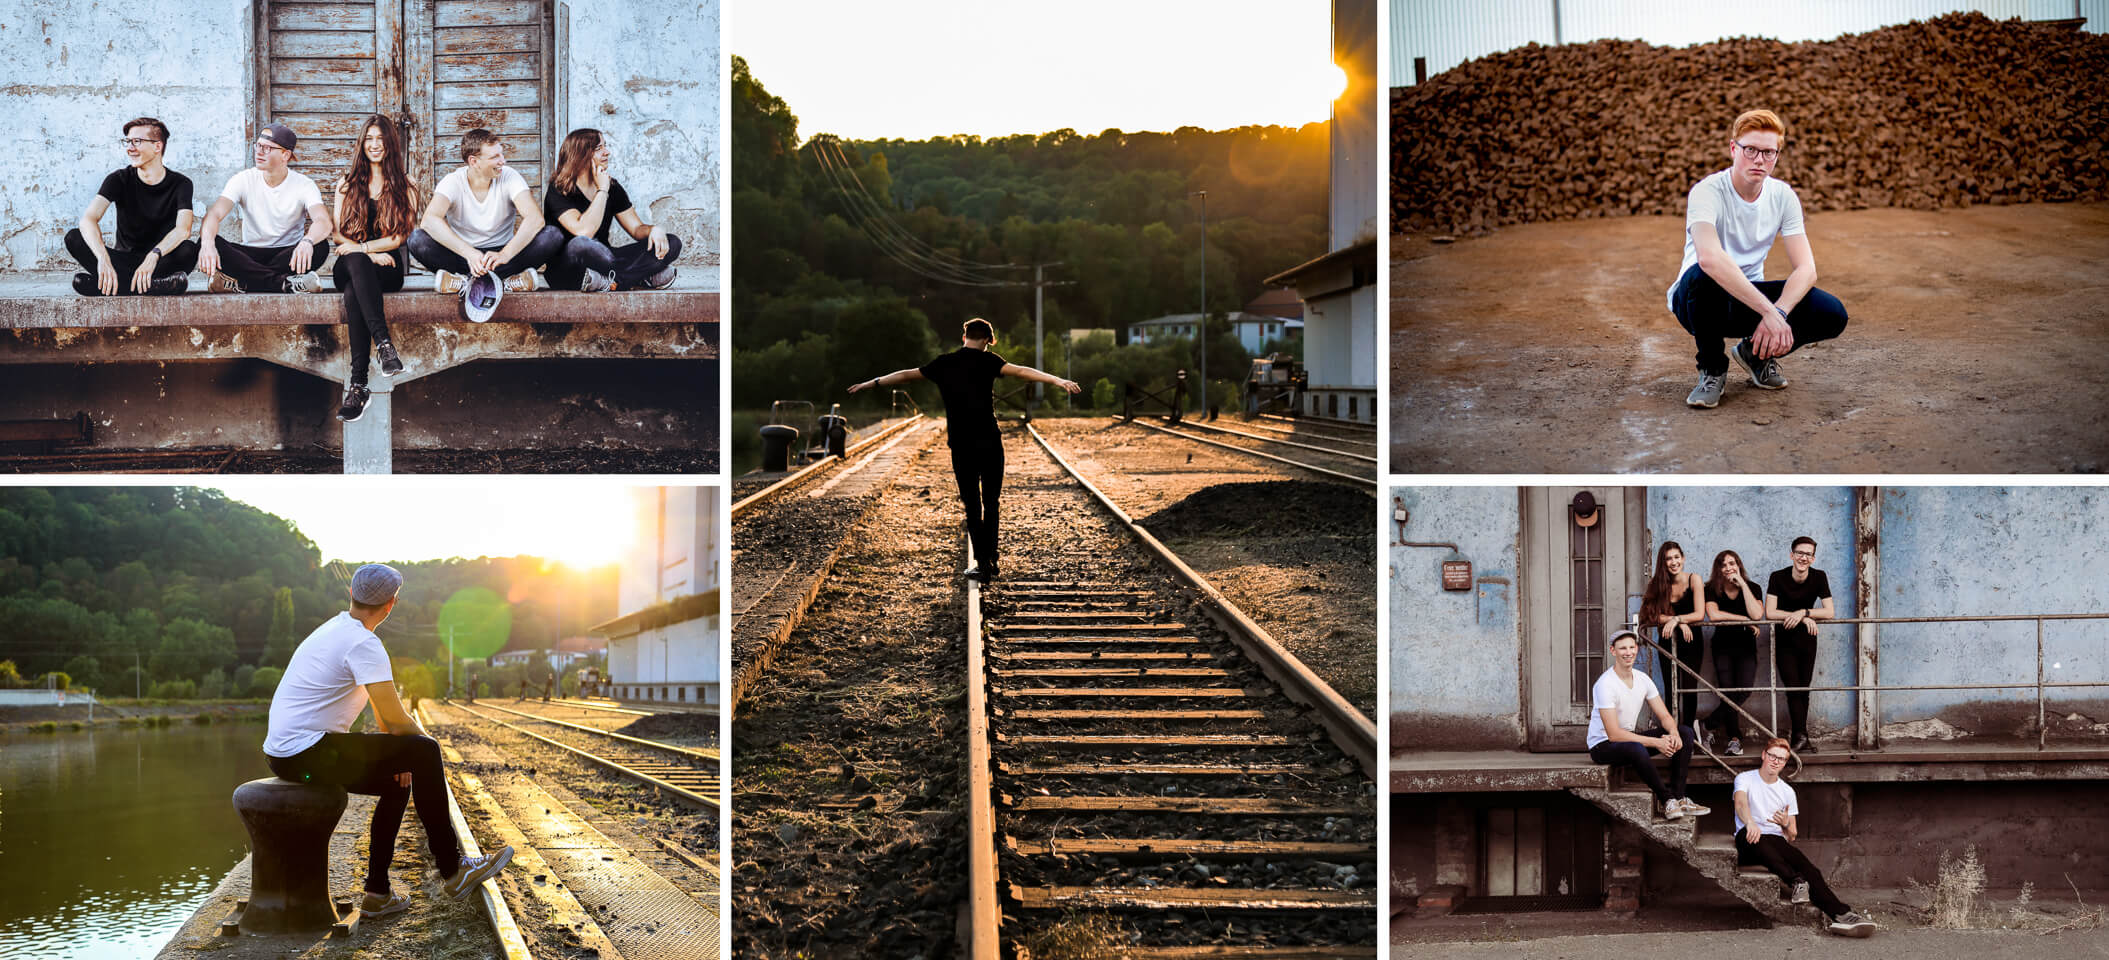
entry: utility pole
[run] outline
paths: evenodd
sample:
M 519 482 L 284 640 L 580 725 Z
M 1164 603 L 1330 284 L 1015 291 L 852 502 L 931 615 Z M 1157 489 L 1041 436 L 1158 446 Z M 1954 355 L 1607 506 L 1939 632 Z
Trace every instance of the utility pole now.
M 1032 283 L 1035 298 L 1034 315 L 1035 347 L 1035 368 L 1045 371 L 1043 300 L 1045 287 L 1055 285 L 1068 285 L 1075 281 L 1051 283 L 1043 279 L 1044 267 L 1063 266 L 1063 262 L 1034 263 L 1034 279 Z M 1036 382 L 1032 385 L 1034 406 L 1043 405 L 1045 384 Z
M 1206 295 L 1206 250 L 1208 242 L 1206 235 L 1206 206 L 1207 190 L 1190 192 L 1189 198 L 1197 196 L 1201 199 L 1200 223 L 1201 227 L 1201 314 L 1199 326 L 1200 359 L 1199 364 L 1199 385 L 1200 415 L 1204 421 L 1207 417 L 1208 404 L 1207 349 L 1208 349 Z

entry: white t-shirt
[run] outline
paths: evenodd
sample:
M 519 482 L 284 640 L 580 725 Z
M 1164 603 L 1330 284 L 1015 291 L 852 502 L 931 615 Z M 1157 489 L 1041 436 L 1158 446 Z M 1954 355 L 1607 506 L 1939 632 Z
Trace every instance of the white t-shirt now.
M 1733 787 L 1733 793 L 1748 793 L 1747 803 L 1751 813 L 1758 821 L 1761 835 L 1785 836 L 1784 828 L 1770 820 L 1776 811 L 1783 809 L 1790 814 L 1798 816 L 1798 806 L 1794 789 L 1783 778 L 1771 784 L 1765 783 L 1759 770 L 1749 770 L 1737 775 Z M 1738 812 L 1735 819 L 1738 835 L 1747 830 L 1747 826 Z
M 436 187 L 436 194 L 448 198 L 451 207 L 444 220 L 465 242 L 480 249 L 502 247 L 512 240 L 518 215 L 513 202 L 513 197 L 530 190 L 524 178 L 509 167 L 504 169 L 481 201 L 476 198 L 469 184 L 467 167 L 461 167 L 444 177 Z
M 1630 732 L 1637 731 L 1647 699 L 1660 697 L 1659 690 L 1648 675 L 1638 670 L 1633 671 L 1634 683 L 1630 688 L 1619 679 L 1615 669 L 1609 669 L 1602 674 L 1593 686 L 1590 722 L 1586 745 L 1591 748 L 1609 739 L 1600 710 L 1607 708 L 1614 708 L 1622 728 Z
M 316 744 L 326 732 L 347 732 L 369 700 L 364 684 L 393 680 L 389 657 L 381 641 L 346 610 L 320 626 L 298 645 L 274 694 L 270 709 L 264 752 L 273 757 L 292 757 Z
M 1767 177 L 1756 202 L 1747 201 L 1734 190 L 1731 167 L 1699 180 L 1688 194 L 1686 235 L 1683 256 L 1675 278 L 1680 279 L 1698 260 L 1698 252 L 1691 228 L 1696 223 L 1712 223 L 1722 247 L 1747 278 L 1754 282 L 1764 280 L 1764 262 L 1776 237 L 1805 234 L 1802 206 L 1794 190 L 1782 180 Z M 1674 310 L 1675 279 L 1665 299 Z
M 231 177 L 219 195 L 234 202 L 241 212 L 242 243 L 253 246 L 282 247 L 296 244 L 308 227 L 308 207 L 323 205 L 322 195 L 313 180 L 297 171 L 287 170 L 285 179 L 275 188 L 268 186 L 261 170 L 250 166 Z

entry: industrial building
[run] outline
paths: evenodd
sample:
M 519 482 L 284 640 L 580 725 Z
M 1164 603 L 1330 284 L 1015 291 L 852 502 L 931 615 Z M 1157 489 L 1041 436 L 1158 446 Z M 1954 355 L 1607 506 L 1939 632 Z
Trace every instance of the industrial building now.
M 722 705 L 719 651 L 723 640 L 720 600 L 722 575 L 718 552 L 723 533 L 715 487 L 682 486 L 635 488 L 637 537 L 622 565 L 618 590 L 618 616 L 591 629 L 594 634 L 607 638 L 608 691 L 615 699 L 710 707 Z

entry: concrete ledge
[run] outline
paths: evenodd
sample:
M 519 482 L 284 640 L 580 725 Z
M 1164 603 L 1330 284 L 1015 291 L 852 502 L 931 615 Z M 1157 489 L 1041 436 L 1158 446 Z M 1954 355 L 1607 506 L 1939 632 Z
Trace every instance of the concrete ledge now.
M 0 330 L 102 328 L 266 326 L 343 323 L 342 297 L 330 289 L 318 294 L 205 294 L 203 276 L 191 273 L 192 292 L 174 296 L 81 297 L 70 288 L 70 274 L 35 273 L 0 276 Z M 679 280 L 670 289 L 591 293 L 547 290 L 507 294 L 490 326 L 511 323 L 656 323 L 717 324 L 720 294 Z M 455 297 L 434 293 L 430 275 L 408 277 L 404 291 L 383 297 L 390 324 L 462 323 Z
M 1394 753 L 1390 759 L 1390 788 L 1392 793 L 1444 793 L 1561 791 L 1574 787 L 1608 789 L 1607 768 L 1591 761 L 1586 754 L 1532 754 L 1513 751 L 1466 751 L 1448 752 Z

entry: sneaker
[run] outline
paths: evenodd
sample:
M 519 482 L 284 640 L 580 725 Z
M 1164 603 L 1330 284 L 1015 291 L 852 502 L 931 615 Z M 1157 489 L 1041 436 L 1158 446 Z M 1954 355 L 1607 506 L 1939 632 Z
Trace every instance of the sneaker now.
M 1700 817 L 1708 815 L 1712 813 L 1711 809 L 1687 798 L 1681 801 L 1683 811 L 1687 816 Z
M 1700 745 L 1706 753 L 1714 753 L 1714 745 L 1716 741 L 1716 733 L 1710 728 L 1702 728 L 1699 732 Z
M 84 272 L 76 272 L 71 281 L 72 289 L 81 296 L 101 296 L 101 292 L 98 286 L 96 275 Z
M 384 895 L 366 892 L 361 902 L 360 911 L 363 918 L 373 918 L 391 915 L 408 909 L 410 902 L 408 897 L 402 894 Z
M 525 270 L 507 279 L 505 283 L 508 290 L 515 292 L 532 292 L 537 289 L 538 273 L 534 270 Z
M 612 274 L 590 270 L 586 270 L 582 279 L 580 289 L 585 292 L 601 292 L 611 290 L 614 285 Z
M 321 292 L 323 288 L 318 275 L 312 271 L 307 273 L 287 277 L 283 284 L 285 292 L 309 294 Z
M 671 285 L 678 275 L 678 268 L 670 265 L 644 280 L 643 286 L 648 289 L 663 289 Z
M 962 574 L 965 579 L 986 584 L 991 578 L 991 571 L 979 564 L 966 569 Z
M 1662 814 L 1665 820 L 1673 821 L 1680 820 L 1684 815 L 1684 800 L 1673 798 L 1664 802 Z
M 1804 736 L 1796 738 L 1790 749 L 1797 753 L 1812 754 L 1819 752 L 1816 746 Z
M 465 286 L 463 275 L 450 272 L 444 269 L 435 271 L 435 291 L 442 294 L 457 295 L 461 293 Z
M 404 365 L 391 341 L 385 340 L 376 343 L 376 350 L 380 360 L 381 373 L 385 376 L 393 376 L 400 373 L 404 370 Z
M 457 898 L 461 897 L 501 871 L 513 857 L 513 848 L 507 845 L 495 852 L 481 857 L 463 857 L 455 874 L 444 881 L 443 888 L 449 896 Z
M 1779 372 L 1777 358 L 1758 360 L 1752 351 L 1752 342 L 1746 338 L 1736 346 L 1732 353 L 1741 366 L 1748 372 L 1752 384 L 1762 389 L 1773 390 L 1785 388 L 1788 383 Z
M 1725 383 L 1725 375 L 1701 372 L 1698 383 L 1688 396 L 1686 401 L 1689 407 L 1709 409 L 1716 407 L 1720 401 Z
M 1827 930 L 1833 934 L 1846 937 L 1863 938 L 1870 936 L 1877 927 L 1872 921 L 1854 911 L 1849 911 L 1831 920 Z
M 1810 887 L 1806 881 L 1798 881 L 1793 884 L 1788 898 L 1791 903 L 1800 904 L 1810 903 Z
M 245 291 L 240 283 L 229 275 L 222 272 L 214 272 L 210 278 L 207 290 L 211 293 L 244 293 Z
M 362 417 L 370 397 L 370 391 L 365 384 L 356 383 L 347 385 L 337 416 L 340 421 L 347 423 L 355 422 Z
M 177 295 L 187 292 L 189 282 L 187 274 L 176 274 L 153 278 L 147 291 L 149 295 Z
M 1741 756 L 1744 752 L 1739 738 L 1730 738 L 1724 748 L 1723 753 L 1729 756 Z

